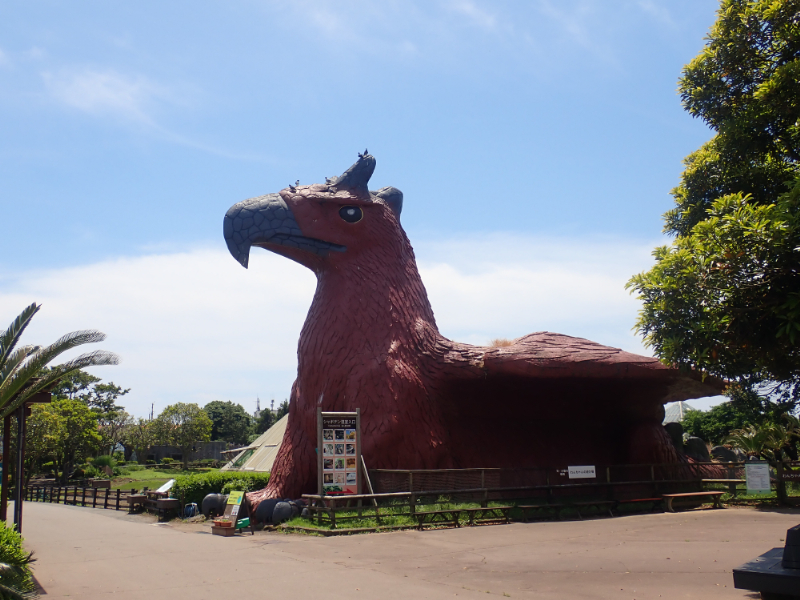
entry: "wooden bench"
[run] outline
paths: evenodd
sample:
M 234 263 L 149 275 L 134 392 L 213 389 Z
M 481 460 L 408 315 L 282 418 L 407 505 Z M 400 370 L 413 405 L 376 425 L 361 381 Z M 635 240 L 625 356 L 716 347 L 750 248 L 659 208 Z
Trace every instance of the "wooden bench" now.
M 496 506 L 492 507 L 482 507 L 466 509 L 462 509 L 462 512 L 469 514 L 469 525 L 471 526 L 475 524 L 477 518 L 482 521 L 493 521 L 502 520 L 508 523 L 509 521 L 509 511 L 515 507 L 512 506 Z
M 723 508 L 720 501 L 721 497 L 725 492 L 717 491 L 705 491 L 701 492 L 694 492 L 670 494 L 664 494 L 663 496 L 666 501 L 666 510 L 674 513 L 673 502 L 676 499 L 688 498 L 711 497 L 712 499 L 714 508 Z
M 134 513 L 138 509 L 142 509 L 156 512 L 161 520 L 165 520 L 171 512 L 179 513 L 181 507 L 179 499 L 156 497 L 149 498 L 144 494 L 130 494 L 127 498 L 129 513 Z
M 452 510 L 426 511 L 424 512 L 415 512 L 414 515 L 418 522 L 419 529 L 422 529 L 424 523 L 434 524 L 437 523 L 450 523 L 455 527 L 459 527 L 459 517 L 462 509 L 454 509 Z
M 144 494 L 129 494 L 127 497 L 128 507 L 129 513 L 133 513 L 139 508 L 143 509 L 147 500 L 147 496 Z

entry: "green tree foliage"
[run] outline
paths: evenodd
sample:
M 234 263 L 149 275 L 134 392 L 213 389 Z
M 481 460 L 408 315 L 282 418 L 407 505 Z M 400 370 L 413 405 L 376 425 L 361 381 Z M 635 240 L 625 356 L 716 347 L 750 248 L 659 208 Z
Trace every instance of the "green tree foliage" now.
M 693 410 L 687 411 L 681 424 L 688 435 L 698 437 L 713 445 L 722 444 L 731 431 L 745 427 L 750 423 L 746 415 L 741 412 L 731 402 L 725 402 L 705 411 Z
M 53 456 L 57 468 L 61 473 L 61 482 L 66 483 L 77 462 L 83 460 L 102 447 L 103 439 L 98 430 L 97 415 L 83 401 L 65 398 L 53 400 L 50 404 L 42 406 L 41 413 L 42 419 L 50 419 L 56 450 Z
M 110 454 L 117 444 L 123 442 L 124 430 L 130 423 L 132 418 L 116 401 L 121 397 L 129 393 L 131 389 L 124 389 L 111 382 L 107 384 L 101 383 L 102 379 L 92 375 L 82 370 L 78 370 L 65 375 L 50 392 L 57 398 L 68 398 L 83 401 L 97 414 L 100 432 L 104 439 L 104 447 Z
M 105 334 L 95 330 L 78 331 L 67 334 L 50 345 L 42 347 L 31 345 L 19 346 L 20 337 L 42 305 L 31 304 L 15 319 L 5 332 L 0 335 L 0 416 L 4 416 L 14 411 L 33 395 L 48 390 L 65 375 L 85 367 L 97 365 L 118 364 L 119 359 L 115 354 L 100 350 L 82 355 L 49 369 L 45 369 L 50 362 L 64 352 L 84 344 L 105 340 Z
M 208 415 L 212 422 L 211 440 L 220 440 L 240 444 L 246 444 L 253 429 L 253 419 L 244 409 L 241 405 L 230 402 L 212 401 L 206 405 L 203 409 Z
M 644 302 L 636 327 L 647 343 L 664 362 L 698 369 L 739 382 L 745 388 L 773 380 L 784 387 L 772 391 L 796 401 L 800 359 L 797 348 L 800 335 L 800 165 L 800 0 L 722 0 L 717 20 L 701 53 L 685 69 L 679 84 L 683 105 L 691 114 L 704 120 L 716 134 L 709 142 L 688 157 L 680 185 L 672 191 L 677 206 L 665 215 L 665 231 L 677 237 L 672 245 L 655 249 L 656 264 L 650 271 L 633 277 L 628 284 Z
M 180 449 L 183 457 L 183 468 L 188 469 L 189 458 L 196 442 L 209 441 L 211 436 L 212 422 L 208 415 L 195 403 L 176 403 L 165 408 L 155 421 L 154 426 L 156 433 L 156 438 L 166 444 L 174 446 Z
M 26 424 L 27 429 L 26 436 L 25 467 L 26 484 L 32 475 L 40 473 L 45 462 L 54 461 L 59 450 L 60 430 L 60 420 L 55 418 L 46 405 L 36 404 L 31 407 L 31 414 L 28 418 Z
M 146 452 L 156 441 L 156 422 L 141 418 L 136 420 L 131 420 L 123 430 L 123 436 L 122 443 L 136 453 L 138 463 L 144 464 L 146 460 Z
M 276 422 L 284 416 L 289 413 L 290 408 L 288 399 L 285 399 L 279 406 L 275 414 L 275 420 Z
M 102 381 L 101 378 L 95 376 L 80 369 L 64 375 L 51 390 L 52 395 L 60 398 L 65 397 L 72 399 L 78 397 L 83 397 L 89 394 L 93 385 Z
M 254 429 L 256 434 L 260 435 L 269 429 L 275 422 L 275 416 L 270 409 L 263 409 L 260 413 L 258 417 L 255 421 Z

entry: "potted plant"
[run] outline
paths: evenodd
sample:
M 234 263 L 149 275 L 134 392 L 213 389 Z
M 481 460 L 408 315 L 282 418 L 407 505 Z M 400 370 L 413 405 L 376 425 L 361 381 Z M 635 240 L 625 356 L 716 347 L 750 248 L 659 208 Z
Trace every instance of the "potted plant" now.
M 221 517 L 220 518 L 216 518 L 213 522 L 215 526 L 220 527 L 232 527 L 233 523 L 231 519 L 226 517 Z

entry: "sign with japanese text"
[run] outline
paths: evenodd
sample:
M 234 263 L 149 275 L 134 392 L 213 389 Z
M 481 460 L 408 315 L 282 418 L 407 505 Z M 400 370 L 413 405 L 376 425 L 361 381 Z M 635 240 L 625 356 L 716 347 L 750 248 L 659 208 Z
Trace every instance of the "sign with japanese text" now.
M 594 465 L 589 466 L 569 466 L 568 471 L 569 479 L 596 478 L 596 470 Z
M 767 462 L 747 462 L 745 465 L 745 472 L 747 493 L 767 493 L 771 491 L 769 465 Z
M 361 468 L 360 409 L 355 412 L 323 412 L 318 409 L 318 485 L 320 494 L 360 494 L 362 474 Z

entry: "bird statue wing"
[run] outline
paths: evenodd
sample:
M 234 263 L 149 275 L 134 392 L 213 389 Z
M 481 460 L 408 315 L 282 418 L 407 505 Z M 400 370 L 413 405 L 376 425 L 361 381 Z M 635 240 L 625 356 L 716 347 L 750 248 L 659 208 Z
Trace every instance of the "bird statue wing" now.
M 488 379 L 499 377 L 514 377 L 540 379 L 571 378 L 633 380 L 651 380 L 655 383 L 668 384 L 668 391 L 662 402 L 670 402 L 720 394 L 726 384 L 720 379 L 708 376 L 704 378 L 696 371 L 683 371 L 668 367 L 655 358 L 638 355 L 583 339 L 550 332 L 536 332 L 514 340 L 509 346 L 487 348 L 483 356 L 483 369 Z

